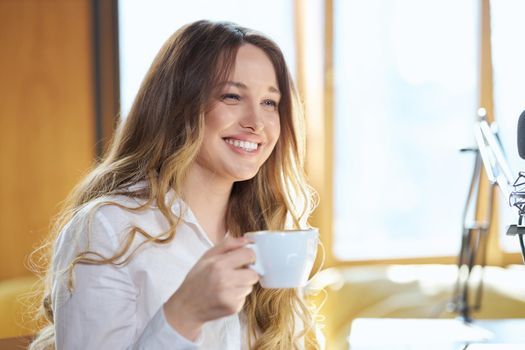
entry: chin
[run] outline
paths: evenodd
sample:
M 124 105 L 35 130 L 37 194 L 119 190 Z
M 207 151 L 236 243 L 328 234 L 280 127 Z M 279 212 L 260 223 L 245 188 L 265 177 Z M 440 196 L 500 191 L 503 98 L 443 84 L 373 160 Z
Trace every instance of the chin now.
M 256 175 L 257 173 L 253 174 L 244 176 L 237 176 L 235 177 L 234 182 L 240 182 L 247 181 L 253 179 Z
M 257 171 L 253 171 L 237 172 L 234 174 L 232 174 L 234 179 L 234 182 L 238 182 L 245 181 L 249 180 L 253 178 L 257 175 L 258 171 L 258 168 Z

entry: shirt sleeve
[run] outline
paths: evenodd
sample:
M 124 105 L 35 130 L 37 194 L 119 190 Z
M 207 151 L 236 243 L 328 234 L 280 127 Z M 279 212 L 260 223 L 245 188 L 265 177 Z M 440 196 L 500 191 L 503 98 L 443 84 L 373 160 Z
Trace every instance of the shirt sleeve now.
M 200 348 L 200 341 L 192 342 L 182 336 L 173 329 L 166 320 L 161 306 L 143 329 L 139 329 L 136 315 L 138 290 L 133 283 L 126 266 L 77 264 L 74 269 L 74 289 L 70 292 L 67 282 L 68 276 L 66 271 L 74 256 L 87 247 L 106 256 L 112 256 L 116 250 L 116 237 L 106 218 L 97 211 L 91 220 L 75 220 L 62 232 L 55 248 L 54 265 L 55 275 L 52 292 L 56 343 L 56 350 L 83 349 L 160 349 L 191 350 Z M 85 239 L 81 238 L 89 233 L 88 246 Z M 91 225 L 91 230 L 87 231 L 86 221 Z
M 202 343 L 202 336 L 196 342 L 192 342 L 187 339 L 174 330 L 169 324 L 166 319 L 162 307 L 159 310 L 148 324 L 138 341 L 131 349 L 172 349 L 189 350 L 198 349 Z

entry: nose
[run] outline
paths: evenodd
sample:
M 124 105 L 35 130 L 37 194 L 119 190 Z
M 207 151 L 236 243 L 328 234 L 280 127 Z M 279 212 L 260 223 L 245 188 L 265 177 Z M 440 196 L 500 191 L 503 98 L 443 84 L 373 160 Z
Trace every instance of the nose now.
M 246 107 L 243 117 L 240 122 L 241 128 L 248 129 L 252 132 L 261 132 L 264 128 L 264 124 L 261 113 L 263 113 L 257 108 L 260 106 L 251 104 Z

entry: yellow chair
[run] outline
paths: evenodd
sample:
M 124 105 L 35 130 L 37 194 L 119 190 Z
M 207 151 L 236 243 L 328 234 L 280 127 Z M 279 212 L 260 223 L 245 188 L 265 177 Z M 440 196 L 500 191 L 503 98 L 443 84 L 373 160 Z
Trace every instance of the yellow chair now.
M 35 289 L 37 278 L 33 276 L 24 276 L 0 281 L 0 339 L 27 335 L 35 333 L 36 326 L 31 318 L 30 303 L 35 298 L 31 298 L 31 294 Z

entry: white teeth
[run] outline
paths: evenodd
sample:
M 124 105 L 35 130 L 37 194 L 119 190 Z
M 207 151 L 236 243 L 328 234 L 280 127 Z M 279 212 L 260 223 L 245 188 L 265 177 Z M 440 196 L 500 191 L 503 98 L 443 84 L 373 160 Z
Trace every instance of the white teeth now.
M 246 151 L 253 151 L 257 149 L 258 148 L 258 144 L 253 142 L 245 141 L 230 139 L 225 139 L 226 142 L 234 146 L 235 147 L 240 148 Z

